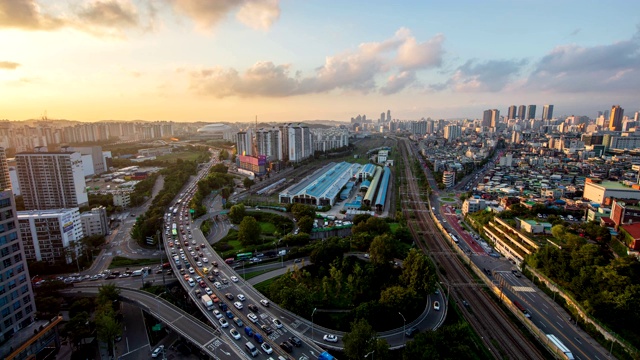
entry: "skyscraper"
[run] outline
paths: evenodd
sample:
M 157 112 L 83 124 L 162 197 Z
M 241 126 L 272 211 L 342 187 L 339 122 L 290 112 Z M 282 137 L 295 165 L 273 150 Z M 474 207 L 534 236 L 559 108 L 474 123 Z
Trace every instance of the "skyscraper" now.
M 536 111 L 536 105 L 529 105 L 528 107 L 527 118 L 528 120 L 535 119 Z
M 496 109 L 492 109 L 491 112 L 491 119 L 490 126 L 491 128 L 495 128 L 498 126 L 500 119 L 500 111 Z
M 517 109 L 515 105 L 513 105 L 508 108 L 508 120 L 515 119 L 516 119 L 516 109 Z
M 281 138 L 282 134 L 280 129 L 274 127 L 270 129 L 261 129 L 257 131 L 256 136 L 256 140 L 258 152 L 257 156 L 258 155 L 266 155 L 269 161 L 283 160 L 282 155 L 282 143 Z
M 392 121 L 391 120 L 391 115 L 390 110 L 387 110 L 387 117 L 386 117 L 388 122 Z
M 553 113 L 554 105 L 544 105 L 543 108 L 542 120 L 551 120 L 553 117 Z
M 523 120 L 527 119 L 526 118 L 526 106 L 524 105 L 520 105 L 518 108 L 518 113 L 517 115 L 518 119 Z
M 247 131 L 242 131 L 237 133 L 236 146 L 237 154 L 242 155 L 253 156 L 252 136 L 251 131 L 249 128 Z
M 490 127 L 491 125 L 492 114 L 492 110 L 490 108 L 489 110 L 485 110 L 483 113 L 482 127 Z
M 26 210 L 42 210 L 79 207 L 88 204 L 88 199 L 80 152 L 44 152 L 40 149 L 36 149 L 36 152 L 20 153 L 16 155 L 16 167 L 20 189 L 24 202 Z
M 31 324 L 36 311 L 33 292 L 23 247 L 19 234 L 19 229 L 14 198 L 11 190 L 0 191 L 0 210 L 2 225 L 0 229 L 0 238 L 5 239 L 0 244 L 0 260 L 2 275 L 0 279 L 0 290 L 2 295 L 0 303 L 0 339 L 5 340 L 17 331 Z
M 620 105 L 615 105 L 611 107 L 609 125 L 609 130 L 614 131 L 621 131 L 622 129 L 622 124 L 624 109 L 621 108 Z
M 299 123 L 295 125 L 290 125 L 288 128 L 288 139 L 289 161 L 294 162 L 299 162 L 313 155 L 313 136 L 306 124 Z

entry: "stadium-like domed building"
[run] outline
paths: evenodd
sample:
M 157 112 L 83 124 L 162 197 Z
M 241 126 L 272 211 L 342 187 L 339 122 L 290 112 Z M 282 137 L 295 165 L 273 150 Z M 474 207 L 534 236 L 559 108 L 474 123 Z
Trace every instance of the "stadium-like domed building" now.
M 237 130 L 225 124 L 217 123 L 215 124 L 208 124 L 197 130 L 197 134 L 201 137 L 209 139 L 222 139 L 232 141 L 234 141 Z

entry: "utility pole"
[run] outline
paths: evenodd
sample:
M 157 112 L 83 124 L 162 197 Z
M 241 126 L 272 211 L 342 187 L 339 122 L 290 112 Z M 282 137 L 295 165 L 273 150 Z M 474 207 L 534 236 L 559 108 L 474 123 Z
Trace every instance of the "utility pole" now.
M 159 230 L 157 230 L 156 235 L 157 235 L 158 247 L 161 254 L 161 257 L 160 268 L 162 272 L 163 286 L 164 287 L 166 287 L 165 272 L 163 268 L 163 258 L 164 252 L 161 245 L 161 237 L 160 239 L 161 234 Z

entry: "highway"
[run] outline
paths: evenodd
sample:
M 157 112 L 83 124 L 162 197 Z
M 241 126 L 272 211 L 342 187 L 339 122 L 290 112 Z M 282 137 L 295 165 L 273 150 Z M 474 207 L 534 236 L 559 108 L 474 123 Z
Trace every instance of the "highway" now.
M 166 301 L 158 297 L 142 291 L 124 288 L 119 288 L 121 297 L 125 300 L 133 303 L 161 321 L 183 337 L 199 347 L 210 356 L 216 359 L 236 359 L 244 357 L 244 353 L 233 343 L 228 344 L 219 337 L 220 333 L 216 330 L 204 324 L 192 316 Z M 99 291 L 99 286 L 94 286 L 87 285 L 80 287 L 75 287 L 62 292 L 76 296 L 95 296 Z

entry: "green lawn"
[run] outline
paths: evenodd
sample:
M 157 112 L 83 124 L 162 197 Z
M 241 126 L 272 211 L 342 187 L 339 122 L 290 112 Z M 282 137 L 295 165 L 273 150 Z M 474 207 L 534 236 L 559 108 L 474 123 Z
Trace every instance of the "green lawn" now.
M 439 199 L 442 201 L 447 202 L 455 202 L 456 200 L 452 198 L 446 197 L 444 197 Z
M 273 271 L 272 269 L 264 269 L 266 270 L 255 271 L 247 273 L 246 274 L 244 277 L 245 280 L 249 280 L 250 279 L 268 272 Z
M 261 229 L 262 235 L 271 235 L 276 231 L 276 227 L 272 223 L 264 222 L 259 222 L 260 227 Z
M 181 159 L 187 161 L 194 161 L 202 154 L 198 152 L 177 152 L 179 153 L 174 153 L 166 155 L 158 156 L 156 160 L 167 161 L 174 163 L 178 160 L 176 159 Z
M 281 276 L 278 276 L 267 280 L 263 282 L 261 282 L 255 285 L 254 286 L 255 289 L 264 294 L 271 284 L 272 283 L 280 277 Z

